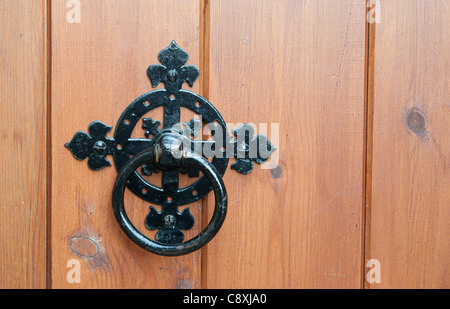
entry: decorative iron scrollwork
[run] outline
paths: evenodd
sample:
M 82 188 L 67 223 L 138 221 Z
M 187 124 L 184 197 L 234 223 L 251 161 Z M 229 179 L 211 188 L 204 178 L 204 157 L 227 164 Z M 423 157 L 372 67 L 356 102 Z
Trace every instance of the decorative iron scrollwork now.
M 233 131 L 234 136 L 230 136 L 225 122 L 215 107 L 204 98 L 190 91 L 181 88 L 186 81 L 191 88 L 199 76 L 199 70 L 193 65 L 186 65 L 189 55 L 173 41 L 170 45 L 160 52 L 158 58 L 161 63 L 148 66 L 147 74 L 154 88 L 163 82 L 165 88 L 151 91 L 134 100 L 124 111 L 118 121 L 113 138 L 106 136 L 113 128 L 96 120 L 89 125 L 88 132 L 77 132 L 69 143 L 65 145 L 79 161 L 88 158 L 88 167 L 93 170 L 99 170 L 112 165 L 106 156 L 112 156 L 119 175 L 127 175 L 127 179 L 120 182 L 145 201 L 162 206 L 161 213 L 152 206 L 145 220 L 145 226 L 151 230 L 158 230 L 155 240 L 138 241 L 126 228 L 127 220 L 123 221 L 121 226 L 129 237 L 148 251 L 165 255 L 177 255 L 192 252 L 192 248 L 188 250 L 182 249 L 184 238 L 183 230 L 191 229 L 195 221 L 189 209 L 178 212 L 178 207 L 199 200 L 212 190 L 219 195 L 226 191 L 218 185 L 214 186 L 205 174 L 193 183 L 183 188 L 179 188 L 179 172 L 190 177 L 199 177 L 201 168 L 214 171 L 220 179 L 225 172 L 230 158 L 237 159 L 230 167 L 243 175 L 253 171 L 254 162 L 260 164 L 266 161 L 275 149 L 265 135 L 255 135 L 255 131 L 251 125 L 245 123 Z M 149 158 L 157 152 L 157 147 L 174 147 L 175 142 L 166 143 L 168 136 L 183 142 L 183 152 L 187 161 L 191 160 L 192 164 L 179 164 L 172 168 Z M 145 152 L 147 161 L 141 164 L 140 173 L 137 165 L 135 170 L 123 172 L 134 157 Z M 188 122 L 180 123 L 180 108 L 186 108 L 198 114 L 201 118 L 195 118 Z M 163 121 L 144 117 L 148 112 L 160 106 L 164 109 Z M 149 182 L 143 176 L 161 172 L 162 182 L 161 188 Z M 202 127 L 202 120 L 206 123 L 212 134 L 212 140 L 198 140 Z M 132 138 L 131 134 L 141 120 L 143 138 Z M 169 166 L 175 160 L 174 154 L 161 157 L 167 160 Z M 116 216 L 120 222 L 123 213 L 118 213 L 115 205 Z M 217 228 L 222 225 L 216 222 L 213 226 Z M 224 220 L 224 214 L 216 217 Z M 223 213 L 223 209 L 219 206 L 218 212 Z M 123 188 L 114 188 L 117 192 Z M 210 163 L 205 158 L 212 158 Z

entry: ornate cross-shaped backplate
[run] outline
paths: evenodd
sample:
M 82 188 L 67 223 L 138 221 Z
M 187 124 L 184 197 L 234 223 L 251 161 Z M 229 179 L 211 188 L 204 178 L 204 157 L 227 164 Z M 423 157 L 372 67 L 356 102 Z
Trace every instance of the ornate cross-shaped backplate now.
M 187 137 L 191 150 L 207 158 L 212 158 L 212 163 L 222 177 L 225 172 L 230 158 L 237 159 L 230 167 L 243 175 L 252 172 L 254 162 L 259 163 L 266 161 L 275 149 L 265 135 L 255 135 L 253 127 L 245 123 L 233 131 L 234 136 L 230 136 L 224 120 L 214 106 L 204 98 L 181 87 L 186 82 L 192 87 L 199 75 L 198 69 L 192 65 L 186 65 L 188 54 L 173 41 L 170 45 L 162 50 L 158 57 L 162 65 L 156 64 L 148 66 L 147 74 L 154 88 L 163 82 L 165 89 L 154 90 L 139 97 L 128 106 L 118 120 L 113 139 L 106 135 L 113 128 L 96 120 L 89 125 L 88 133 L 78 131 L 66 146 L 78 160 L 88 159 L 88 166 L 93 170 L 99 170 L 112 165 L 107 158 L 108 154 L 113 157 L 116 169 L 120 171 L 134 155 L 152 146 L 161 134 L 174 131 Z M 194 225 L 194 219 L 188 208 L 180 213 L 178 207 L 198 200 L 210 192 L 213 188 L 204 175 L 192 184 L 183 188 L 179 187 L 179 173 L 186 174 L 191 177 L 199 177 L 199 170 L 190 166 L 178 171 L 161 171 L 162 186 L 158 187 L 148 182 L 142 176 L 160 172 L 158 168 L 150 164 L 145 164 L 128 179 L 128 188 L 144 200 L 162 206 L 161 213 L 152 206 L 145 220 L 146 228 L 159 230 L 156 236 L 158 242 L 166 244 L 174 244 L 183 242 L 184 234 L 180 231 L 189 229 Z M 188 122 L 180 123 L 180 108 L 186 108 L 201 116 Z M 144 117 L 148 112 L 161 106 L 165 111 L 162 121 Z M 197 140 L 202 128 L 202 120 L 212 133 L 212 140 Z M 143 138 L 132 138 L 131 134 L 140 121 Z

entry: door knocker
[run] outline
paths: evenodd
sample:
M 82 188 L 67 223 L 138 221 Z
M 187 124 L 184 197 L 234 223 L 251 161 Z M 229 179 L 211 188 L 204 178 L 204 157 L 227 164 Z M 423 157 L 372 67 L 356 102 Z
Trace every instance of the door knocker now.
M 193 65 L 185 65 L 189 55 L 173 41 L 170 45 L 159 53 L 158 58 L 162 64 L 149 65 L 147 74 L 154 88 L 162 82 L 166 88 L 151 91 L 134 100 L 124 111 L 117 122 L 113 138 L 106 136 L 112 127 L 96 120 L 89 125 L 88 133 L 78 131 L 66 146 L 79 161 L 88 158 L 88 167 L 93 170 L 100 170 L 112 164 L 106 157 L 112 155 L 118 175 L 113 188 L 113 210 L 120 227 L 131 240 L 144 249 L 153 253 L 168 256 L 176 256 L 190 253 L 201 248 L 215 236 L 224 222 L 227 210 L 227 194 L 222 178 L 227 168 L 229 158 L 237 159 L 230 167 L 243 175 L 252 172 L 254 162 L 261 164 L 267 160 L 275 148 L 264 135 L 255 135 L 253 127 L 247 124 L 242 125 L 233 131 L 234 136 L 230 136 L 225 121 L 215 107 L 206 99 L 188 90 L 182 89 L 182 85 L 186 82 L 192 87 L 199 75 L 199 70 Z M 153 205 L 145 219 L 145 226 L 150 230 L 158 230 L 154 239 L 147 237 L 134 226 L 126 214 L 123 200 L 125 187 L 147 202 L 163 206 L 160 213 Z M 215 210 L 209 223 L 200 234 L 185 242 L 183 230 L 188 230 L 193 227 L 195 220 L 188 207 L 180 213 L 177 207 L 198 201 L 213 190 L 215 197 Z M 180 108 L 190 109 L 202 118 L 194 118 L 189 122 L 180 123 Z M 186 174 L 190 177 L 200 177 L 197 181 L 185 187 L 179 188 L 179 173 Z M 149 112 L 161 106 L 164 110 L 163 121 L 143 117 Z M 199 134 L 202 128 L 202 120 L 212 133 L 212 140 L 198 140 Z M 150 183 L 141 175 L 150 175 L 161 172 L 161 187 Z M 142 126 L 144 138 L 132 138 L 131 134 L 138 123 Z M 211 162 L 206 158 L 212 158 Z

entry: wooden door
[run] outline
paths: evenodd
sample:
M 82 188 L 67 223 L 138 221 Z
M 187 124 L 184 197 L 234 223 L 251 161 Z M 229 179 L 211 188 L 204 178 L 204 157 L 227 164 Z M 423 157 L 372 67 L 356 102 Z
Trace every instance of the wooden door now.
M 448 6 L 444 1 L 404 1 L 367 3 L 363 1 L 227 0 L 158 1 L 154 0 L 109 1 L 61 0 L 0 0 L 2 25 L 1 64 L 2 131 L 3 135 L 1 168 L 0 247 L 0 287 L 27 288 L 329 288 L 449 287 L 448 274 L 450 217 L 448 118 L 450 109 L 446 102 L 449 32 L 445 17 Z M 75 160 L 65 145 L 78 130 L 85 131 L 94 119 L 115 127 L 120 114 L 136 97 L 153 90 L 146 74 L 148 65 L 158 63 L 157 54 L 173 40 L 189 53 L 189 63 L 199 67 L 200 76 L 191 90 L 205 97 L 219 110 L 231 129 L 247 121 L 266 133 L 277 149 L 268 162 L 244 176 L 229 168 L 224 177 L 229 201 L 227 218 L 218 235 L 203 249 L 181 257 L 162 257 L 143 250 L 128 239 L 117 224 L 111 206 L 112 187 L 117 174 L 114 166 L 98 171 L 89 170 L 86 161 Z M 188 237 L 197 235 L 213 213 L 214 201 L 210 195 L 189 206 L 196 222 Z M 124 199 L 131 219 L 144 231 L 143 219 L 150 206 L 128 191 Z M 380 261 L 381 283 L 366 278 L 371 260 Z M 80 280 L 71 280 L 71 271 L 78 267 Z M 189 120 L 193 114 L 182 110 L 182 120 Z M 181 175 L 180 184 L 187 184 L 193 180 Z M 162 110 L 155 110 L 151 117 L 162 118 Z M 148 179 L 157 183 L 161 178 L 154 175 Z M 380 19 L 371 19 L 375 8 Z
M 373 71 L 371 124 L 372 138 L 370 142 L 370 179 L 367 200 L 368 211 L 367 220 L 366 257 L 375 258 L 380 261 L 383 274 L 380 283 L 366 284 L 371 288 L 450 288 L 450 273 L 447 264 L 450 259 L 449 235 L 450 227 L 450 138 L 450 106 L 447 100 L 449 89 L 448 85 L 450 25 L 446 14 L 450 8 L 447 1 L 386 1 L 382 7 L 383 19 L 390 22 L 376 24 L 372 37 L 374 53 Z
M 0 288 L 42 288 L 46 286 L 46 263 L 47 249 L 46 245 L 47 187 L 47 74 L 47 38 L 46 34 L 47 24 L 45 2 L 21 0 L 19 1 L 0 1 L 0 19 L 1 27 L 0 50 L 0 72 L 1 76 L 0 89 L 0 131 L 2 135 L 0 169 Z
M 255 123 L 279 123 L 279 134 L 277 146 L 278 162 L 268 169 L 257 168 L 249 177 L 230 172 L 224 176 L 231 203 L 228 217 L 223 230 L 205 251 L 206 267 L 206 283 L 208 287 L 226 288 L 230 287 L 253 288 L 261 287 L 280 288 L 318 287 L 357 288 L 361 286 L 363 169 L 365 24 L 363 3 L 318 1 L 210 1 L 210 19 L 209 98 L 229 121 L 237 123 L 250 119 Z
M 83 288 L 103 287 L 120 288 L 199 288 L 201 284 L 201 265 L 200 252 L 176 258 L 167 258 L 149 254 L 127 239 L 116 223 L 111 206 L 112 188 L 117 172 L 114 168 L 107 168 L 99 172 L 92 172 L 85 163 L 73 159 L 65 146 L 77 130 L 86 131 L 91 121 L 98 120 L 113 126 L 125 108 L 136 98 L 152 89 L 146 73 L 147 67 L 153 63 L 158 63 L 157 58 L 159 51 L 168 45 L 172 39 L 189 51 L 191 64 L 199 66 L 199 19 L 200 9 L 198 1 L 179 2 L 175 1 L 143 1 L 91 1 L 83 3 L 80 23 L 67 23 L 66 18 L 67 12 L 66 1 L 52 1 L 52 132 L 52 160 L 51 238 L 52 256 L 51 266 L 52 288 L 73 287 L 67 280 L 67 262 L 72 259 L 78 259 L 83 262 L 81 269 L 81 282 L 76 286 Z M 143 222 L 148 209 L 148 203 L 142 203 L 130 193 L 126 200 L 127 205 L 133 204 L 142 211 L 135 215 L 141 218 L 139 229 L 145 229 Z M 67 181 L 67 175 L 75 176 L 80 181 Z M 193 90 L 198 92 L 198 83 Z

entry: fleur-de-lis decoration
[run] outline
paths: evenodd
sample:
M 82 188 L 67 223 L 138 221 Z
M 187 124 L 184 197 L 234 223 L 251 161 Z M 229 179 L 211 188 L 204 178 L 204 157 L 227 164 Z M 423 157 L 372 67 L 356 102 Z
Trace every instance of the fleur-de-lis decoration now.
M 192 87 L 199 75 L 199 70 L 193 65 L 184 65 L 187 61 L 189 57 L 185 51 L 177 45 L 175 41 L 172 41 L 170 45 L 162 50 L 157 57 L 163 65 L 153 64 L 148 67 L 147 74 L 151 81 L 153 87 L 156 87 L 159 83 L 163 82 L 167 91 L 174 93 L 180 89 L 183 82 L 187 81 L 191 87 Z
M 232 131 L 237 138 L 233 141 L 234 145 L 234 156 L 237 158 L 236 162 L 231 165 L 231 168 L 243 174 L 249 174 L 253 169 L 253 161 L 259 164 L 265 162 L 276 149 L 270 142 L 266 136 L 260 134 L 255 137 L 254 128 L 248 124 L 244 124 Z
M 188 122 L 184 122 L 183 125 L 185 129 L 182 131 L 184 131 L 183 134 L 187 136 L 191 136 L 195 138 L 197 138 L 201 129 L 201 120 L 199 119 L 192 119 Z
M 156 120 L 155 122 L 151 117 L 149 118 L 144 118 L 143 121 L 142 128 L 147 131 L 145 131 L 145 137 L 148 138 L 152 135 L 154 136 L 158 134 L 160 132 L 159 127 L 161 124 L 161 122 Z
M 195 222 L 195 220 L 188 207 L 180 213 L 173 207 L 163 205 L 163 212 L 159 212 L 152 206 L 150 207 L 150 211 L 146 218 L 145 223 L 146 227 L 150 230 L 159 230 L 156 235 L 156 241 L 166 244 L 172 244 L 181 243 L 184 239 L 184 233 L 180 230 L 187 230 L 192 228 Z
M 88 162 L 88 166 L 93 170 L 100 170 L 107 166 L 111 166 L 111 162 L 105 157 L 108 155 L 112 155 L 116 148 L 117 144 L 114 139 L 107 137 L 106 134 L 113 128 L 98 121 L 94 121 L 89 126 L 88 130 L 89 134 L 81 131 L 77 132 L 69 143 L 64 145 L 71 150 L 75 158 L 79 160 L 83 160 L 87 157 L 89 157 Z

